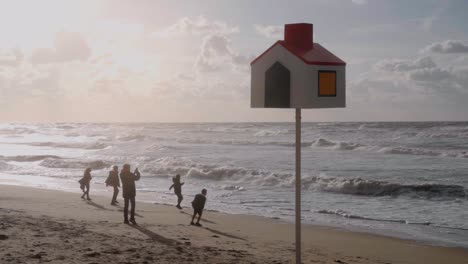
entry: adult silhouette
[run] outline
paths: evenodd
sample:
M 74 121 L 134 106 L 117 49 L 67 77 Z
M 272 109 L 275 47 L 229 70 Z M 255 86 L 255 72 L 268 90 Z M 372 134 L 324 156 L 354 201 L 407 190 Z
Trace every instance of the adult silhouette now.
M 136 190 L 135 181 L 138 181 L 140 178 L 140 173 L 137 168 L 133 173 L 130 170 L 130 164 L 124 164 L 120 174 L 122 185 L 122 190 L 124 201 L 124 223 L 127 224 L 131 223 L 135 225 L 137 224 L 135 220 L 135 202 Z M 128 212 L 129 202 L 131 206 L 130 215 L 130 219 L 128 219 Z

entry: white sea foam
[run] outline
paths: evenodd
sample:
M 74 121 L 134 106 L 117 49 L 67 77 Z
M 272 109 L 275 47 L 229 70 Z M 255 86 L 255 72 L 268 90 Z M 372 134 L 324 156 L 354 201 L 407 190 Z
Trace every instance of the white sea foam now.
M 99 169 L 109 168 L 113 165 L 111 164 L 101 160 L 86 161 L 82 161 L 66 159 L 57 159 L 49 158 L 44 160 L 38 165 L 49 168 L 72 169 L 90 168 L 98 170 Z
M 348 178 L 329 177 L 324 175 L 314 176 L 303 176 L 302 183 L 303 189 L 312 189 L 327 192 L 364 196 L 396 196 L 405 195 L 414 198 L 430 199 L 435 198 L 446 198 L 450 199 L 461 198 L 466 199 L 468 194 L 466 189 L 462 186 L 456 185 L 430 184 L 408 184 L 392 183 L 384 181 L 367 180 L 359 178 Z M 294 178 L 292 174 L 284 174 L 261 170 L 251 169 L 240 167 L 210 165 L 195 163 L 187 159 L 163 158 L 150 163 L 145 164 L 142 168 L 145 173 L 153 175 L 166 177 L 170 175 L 180 174 L 188 178 L 216 181 L 228 181 L 246 185 L 272 186 L 281 187 L 290 187 L 294 186 Z
M 322 138 L 320 138 L 316 140 L 310 145 L 313 147 L 324 147 L 337 150 L 350 150 L 361 149 L 365 149 L 366 146 L 357 143 L 349 142 L 343 142 L 337 141 L 339 142 L 329 140 Z
M 61 159 L 61 157 L 54 155 L 22 155 L 18 156 L 13 156 L 1 157 L 0 155 L 0 159 L 6 160 L 6 161 L 25 162 L 34 162 L 43 160 L 48 159 Z
M 264 129 L 266 130 L 261 130 L 255 133 L 254 136 L 257 137 L 268 137 L 277 136 L 281 134 L 287 134 L 288 132 L 288 130 L 270 130 Z
M 1 161 L 0 159 L 0 171 L 5 171 L 14 169 L 15 166 L 12 165 L 4 161 Z
M 424 222 L 414 222 L 406 220 L 400 219 L 383 219 L 367 217 L 357 215 L 347 212 L 343 210 L 332 210 L 323 209 L 321 210 L 315 211 L 320 214 L 327 214 L 339 216 L 346 218 L 355 219 L 365 220 L 369 221 L 388 222 L 405 224 L 420 225 L 431 225 L 430 221 Z

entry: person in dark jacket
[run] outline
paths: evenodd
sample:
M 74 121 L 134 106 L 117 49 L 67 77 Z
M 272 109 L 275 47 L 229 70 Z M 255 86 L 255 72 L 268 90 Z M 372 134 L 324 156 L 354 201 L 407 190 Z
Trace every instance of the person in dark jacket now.
M 192 206 L 194 210 L 194 211 L 190 225 L 203 226 L 199 223 L 201 218 L 206 201 L 207 190 L 205 189 L 203 189 L 200 194 L 197 194 L 192 202 Z M 193 222 L 197 214 L 198 214 L 198 218 L 196 223 Z
M 80 188 L 83 192 L 83 194 L 80 198 L 85 199 L 85 195 L 87 200 L 91 200 L 89 196 L 90 184 L 91 178 L 92 180 L 91 172 L 91 168 L 87 168 L 84 172 L 84 174 L 82 178 L 78 181 L 80 184 Z
M 122 190 L 124 201 L 124 223 L 127 224 L 131 223 L 135 225 L 137 224 L 135 220 L 135 200 L 136 192 L 135 181 L 138 181 L 140 178 L 140 173 L 137 168 L 133 174 L 130 170 L 130 164 L 124 164 L 120 174 L 122 185 Z M 129 203 L 131 203 L 130 220 L 128 220 L 128 209 Z
M 106 187 L 108 186 L 112 186 L 114 190 L 113 191 L 113 196 L 111 201 L 111 205 L 115 205 L 118 203 L 117 198 L 117 196 L 119 192 L 120 182 L 118 172 L 118 166 L 113 166 L 113 170 L 109 172 L 109 175 L 105 182 L 106 183 Z
M 179 209 L 183 209 L 182 208 L 180 205 L 182 200 L 183 200 L 182 191 L 182 185 L 184 185 L 184 183 L 181 183 L 180 180 L 180 176 L 178 173 L 173 179 L 173 183 L 170 187 L 169 189 L 170 191 L 173 187 L 174 188 L 174 192 L 177 196 L 178 200 L 176 207 Z

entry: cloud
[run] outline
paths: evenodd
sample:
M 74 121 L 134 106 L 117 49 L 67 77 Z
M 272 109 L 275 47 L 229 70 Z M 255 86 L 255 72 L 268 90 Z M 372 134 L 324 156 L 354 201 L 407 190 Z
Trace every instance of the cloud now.
M 375 64 L 374 69 L 381 71 L 392 72 L 406 72 L 411 70 L 420 69 L 428 69 L 436 67 L 435 63 L 431 57 L 424 57 L 414 60 L 407 60 L 389 59 L 385 59 L 380 61 Z
M 235 26 L 230 26 L 226 23 L 222 21 L 210 20 L 203 16 L 199 16 L 194 18 L 186 17 L 181 18 L 174 24 L 163 30 L 152 33 L 152 36 L 159 37 L 188 34 L 191 35 L 198 35 L 214 33 L 230 34 L 239 32 L 239 28 Z
M 85 60 L 89 58 L 91 54 L 91 50 L 85 40 L 81 34 L 76 32 L 71 32 L 61 31 L 55 34 L 55 39 L 54 48 L 43 48 L 34 50 L 30 58 L 31 62 L 35 64 L 44 64 L 62 62 L 72 61 L 77 60 Z
M 284 32 L 284 28 L 283 26 L 263 25 L 256 24 L 255 26 L 254 24 L 254 29 L 255 29 L 257 33 L 265 37 L 275 39 L 281 39 L 283 36 Z
M 211 34 L 204 37 L 202 43 L 199 54 L 195 62 L 195 66 L 198 71 L 205 72 L 220 71 L 218 70 L 230 68 L 232 67 L 236 69 L 244 69 L 249 66 L 249 62 L 253 59 L 253 56 L 246 56 L 239 54 L 232 49 L 231 45 L 231 41 L 229 37 L 223 34 Z
M 425 57 L 405 60 L 397 59 L 384 59 L 376 63 L 371 71 L 361 75 L 358 79 L 351 81 L 350 86 L 350 94 L 358 94 L 361 100 L 368 100 L 376 102 L 415 103 L 427 100 L 431 100 L 439 102 L 448 101 L 459 101 L 463 98 L 468 99 L 468 77 L 467 79 L 468 68 L 465 66 L 456 65 L 450 61 L 448 63 L 449 67 L 439 66 L 432 57 L 427 56 Z
M 248 76 L 238 74 L 238 75 L 227 77 L 207 76 L 203 74 L 193 73 L 178 73 L 166 79 L 156 81 L 151 92 L 151 96 L 155 101 L 176 102 L 179 104 L 198 104 L 201 102 L 207 102 L 233 100 L 246 99 L 249 85 L 249 80 Z
M 21 50 L 17 48 L 13 49 L 0 49 L 0 66 L 17 66 L 22 62 L 23 58 L 23 54 Z
M 14 67 L 0 68 L 0 112 L 4 112 L 6 115 L 9 111 L 20 113 L 30 111 L 27 106 L 32 103 L 44 102 L 44 107 L 42 110 L 36 109 L 38 111 L 47 110 L 47 108 L 53 104 L 57 103 L 58 98 L 62 96 L 64 91 L 60 89 L 58 84 L 59 80 L 59 73 L 57 69 L 53 67 L 49 67 L 35 66 L 29 63 L 22 63 Z
M 435 68 L 422 68 L 424 69 L 419 69 L 409 72 L 409 78 L 413 80 L 418 81 L 429 83 L 429 84 L 449 79 L 454 77 L 450 71 L 445 69 Z
M 459 40 L 445 40 L 447 41 L 434 43 L 427 46 L 421 50 L 421 53 L 429 52 L 446 54 L 453 53 L 468 53 L 468 44 L 466 44 Z

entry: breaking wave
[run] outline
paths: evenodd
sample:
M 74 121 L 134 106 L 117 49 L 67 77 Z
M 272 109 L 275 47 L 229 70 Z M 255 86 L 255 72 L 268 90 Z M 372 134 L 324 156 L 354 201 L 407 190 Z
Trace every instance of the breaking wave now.
M 351 142 L 347 142 L 333 141 L 322 138 L 319 138 L 312 143 L 310 147 L 319 147 L 331 149 L 336 150 L 355 150 L 376 151 L 379 153 L 389 154 L 408 155 L 427 156 L 450 157 L 463 157 L 468 158 L 468 152 L 461 152 L 445 150 L 436 150 L 420 148 L 415 148 L 398 146 L 394 147 L 385 147 L 365 145 Z
M 75 148 L 80 149 L 97 150 L 104 149 L 110 147 L 108 144 L 98 142 L 84 143 L 65 143 L 45 142 L 42 142 L 38 143 L 30 143 L 27 145 L 38 146 L 52 147 L 61 148 Z
M 47 159 L 61 159 L 61 157 L 53 155 L 23 155 L 19 156 L 13 156 L 1 157 L 0 155 L 0 159 L 2 159 L 6 161 L 23 162 L 32 162 L 39 161 Z
M 384 147 L 377 151 L 381 153 L 392 154 L 415 155 L 430 156 L 451 156 L 455 157 L 458 155 L 450 153 L 437 150 L 424 149 L 418 148 L 397 147 Z
M 468 190 L 462 186 L 456 185 L 430 184 L 403 184 L 357 178 L 350 179 L 324 176 L 305 176 L 302 180 L 302 189 L 361 196 L 391 196 L 395 197 L 404 195 L 413 198 L 433 199 L 442 198 L 455 199 L 468 197 Z M 142 168 L 142 172 L 159 177 L 166 177 L 176 174 L 180 174 L 186 177 L 214 181 L 226 181 L 232 183 L 232 186 L 252 185 L 263 186 L 286 187 L 293 187 L 295 182 L 292 174 L 284 173 L 274 173 L 269 171 L 229 166 L 218 166 L 194 163 L 187 159 L 163 158 L 146 164 Z
M 3 161 L 0 161 L 0 171 L 11 170 L 15 167 L 14 166 Z
M 317 176 L 319 177 L 310 177 L 302 183 L 309 187 L 317 188 L 323 191 L 346 194 L 365 196 L 399 196 L 404 195 L 416 198 L 468 198 L 468 191 L 463 186 L 455 185 L 431 184 L 407 184 L 391 183 L 383 181 L 367 180 L 357 178 L 349 179 Z
M 319 138 L 312 141 L 302 141 L 301 144 L 303 147 L 324 148 L 332 150 L 349 151 L 355 150 L 366 151 L 388 154 L 409 155 L 423 156 L 456 157 L 468 158 L 468 152 L 462 152 L 443 150 L 435 150 L 420 148 L 403 147 L 399 146 L 391 147 L 385 147 L 373 145 L 366 145 L 353 142 L 335 141 L 323 138 Z M 212 144 L 227 145 L 250 146 L 254 145 L 261 146 L 270 146 L 293 147 L 295 146 L 295 142 L 291 141 L 281 141 L 249 140 L 214 140 L 208 139 L 196 138 L 194 139 L 181 139 L 177 140 L 178 143 L 187 144 Z
M 286 134 L 290 131 L 288 130 L 260 130 L 253 135 L 256 137 L 266 137 L 277 136 L 281 134 Z
M 204 139 L 198 138 L 200 139 L 181 139 L 177 140 L 178 143 L 187 144 L 212 144 L 227 145 L 250 146 L 254 145 L 261 146 L 274 146 L 291 147 L 295 147 L 295 142 L 289 141 L 275 141 L 247 140 L 210 140 Z M 306 141 L 302 141 L 301 144 L 304 148 L 310 146 L 313 142 Z
M 118 136 L 116 139 L 120 141 L 136 141 L 143 140 L 147 137 L 145 135 L 135 134 L 137 135 L 132 135 Z
M 51 168 L 79 169 L 90 168 L 91 168 L 96 170 L 108 168 L 112 166 L 112 164 L 106 162 L 101 160 L 89 161 L 80 161 L 64 159 L 44 159 L 39 165 L 44 167 Z
M 313 147 L 325 147 L 337 150 L 348 150 L 363 149 L 367 146 L 356 143 L 350 142 L 337 142 L 329 140 L 322 138 L 320 138 L 316 140 L 310 145 Z

